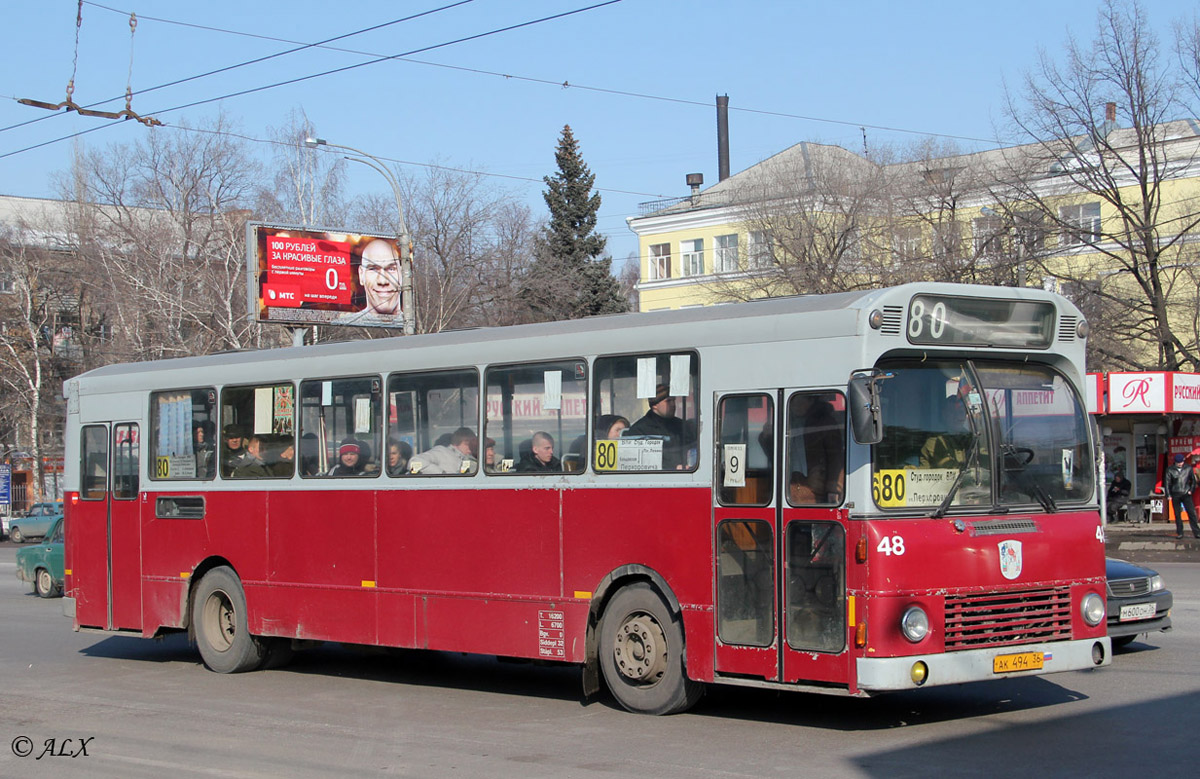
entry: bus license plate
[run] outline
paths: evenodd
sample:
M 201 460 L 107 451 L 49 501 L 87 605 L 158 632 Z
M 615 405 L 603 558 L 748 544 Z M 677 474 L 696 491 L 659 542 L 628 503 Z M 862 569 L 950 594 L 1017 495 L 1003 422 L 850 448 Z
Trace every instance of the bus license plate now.
M 1039 670 L 1043 668 L 1043 652 L 1026 652 L 1015 654 L 1000 655 L 993 658 L 993 672 L 998 674 L 1033 670 Z
M 1119 619 L 1120 622 L 1147 619 L 1156 616 L 1156 603 L 1143 603 L 1123 606 L 1120 608 Z

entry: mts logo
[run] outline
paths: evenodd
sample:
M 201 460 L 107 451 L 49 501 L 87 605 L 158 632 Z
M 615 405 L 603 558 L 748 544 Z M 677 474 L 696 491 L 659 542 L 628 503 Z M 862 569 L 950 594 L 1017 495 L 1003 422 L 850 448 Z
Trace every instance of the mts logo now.
M 284 300 L 295 300 L 296 298 L 295 293 L 291 292 L 279 292 L 278 295 L 279 299 Z

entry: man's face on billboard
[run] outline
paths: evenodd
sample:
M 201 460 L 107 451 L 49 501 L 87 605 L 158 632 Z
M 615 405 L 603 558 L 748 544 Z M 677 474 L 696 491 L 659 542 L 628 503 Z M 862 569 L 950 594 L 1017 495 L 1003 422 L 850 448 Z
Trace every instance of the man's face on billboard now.
M 394 315 L 400 310 L 401 278 L 400 264 L 389 244 L 381 240 L 376 240 L 368 244 L 363 251 L 361 264 L 359 268 L 359 280 L 365 291 L 368 310 L 385 315 Z

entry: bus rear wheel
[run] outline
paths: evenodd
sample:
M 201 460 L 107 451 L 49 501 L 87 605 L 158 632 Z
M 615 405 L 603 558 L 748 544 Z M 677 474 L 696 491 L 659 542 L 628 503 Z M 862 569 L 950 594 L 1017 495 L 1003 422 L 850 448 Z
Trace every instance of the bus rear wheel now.
M 262 666 L 267 656 L 267 644 L 248 633 L 245 595 L 239 580 L 231 568 L 216 567 L 204 575 L 198 586 L 193 603 L 192 621 L 199 650 L 206 666 L 216 673 L 236 673 L 254 670 Z
M 683 661 L 683 635 L 681 617 L 672 613 L 666 602 L 653 587 L 643 582 L 620 589 L 606 607 L 600 625 L 600 665 L 609 690 L 623 707 L 632 712 L 659 715 L 681 712 L 693 706 L 703 694 L 703 685 L 687 678 Z

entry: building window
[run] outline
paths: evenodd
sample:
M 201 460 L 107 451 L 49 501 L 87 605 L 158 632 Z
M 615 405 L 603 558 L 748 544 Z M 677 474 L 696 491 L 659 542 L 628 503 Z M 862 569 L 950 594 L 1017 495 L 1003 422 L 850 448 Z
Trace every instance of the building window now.
M 767 231 L 749 231 L 748 236 L 748 264 L 750 269 L 768 268 L 773 262 L 773 242 L 771 233 Z
M 681 276 L 693 276 L 704 275 L 703 239 L 681 240 Z
M 649 246 L 650 257 L 649 258 L 649 280 L 661 280 L 670 278 L 670 244 L 666 243 L 654 244 Z
M 975 255 L 982 257 L 998 257 L 1005 253 L 1004 240 L 1006 229 L 1005 220 L 999 216 L 985 216 L 973 220 L 972 225 L 974 248 Z
M 738 251 L 738 236 L 734 234 L 716 236 L 715 261 L 715 272 L 720 273 L 736 272 L 739 268 Z
M 4 273 L 0 273 L 0 294 L 12 294 L 15 290 L 15 284 L 11 274 Z
M 922 232 L 920 226 L 912 226 L 896 229 L 893 238 L 893 248 L 896 255 L 903 259 L 914 259 L 921 256 L 922 248 Z
M 960 250 L 962 226 L 956 221 L 934 223 L 934 239 L 933 254 L 935 258 L 943 259 L 957 257 Z
M 1100 231 L 1100 202 L 1092 202 L 1083 204 L 1060 207 L 1059 214 L 1060 220 L 1063 226 L 1062 241 L 1063 246 L 1074 246 L 1093 243 L 1099 241 Z

